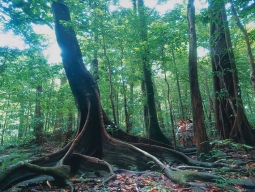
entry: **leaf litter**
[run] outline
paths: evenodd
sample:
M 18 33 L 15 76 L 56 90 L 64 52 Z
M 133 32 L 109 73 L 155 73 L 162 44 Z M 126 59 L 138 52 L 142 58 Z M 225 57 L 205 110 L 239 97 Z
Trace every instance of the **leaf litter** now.
M 75 177 L 70 177 L 69 181 L 70 185 L 64 188 L 60 188 L 55 185 L 53 181 L 46 181 L 36 185 L 31 185 L 23 186 L 22 191 L 39 191 L 62 192 L 73 191 L 96 192 L 194 192 L 192 191 L 201 192 L 222 192 L 226 191 L 251 192 L 255 190 L 245 189 L 237 185 L 236 185 L 231 188 L 226 187 L 227 179 L 234 178 L 251 178 L 255 181 L 254 169 L 255 167 L 255 149 L 253 149 L 248 152 L 240 149 L 238 150 L 227 147 L 219 149 L 225 154 L 220 158 L 218 158 L 218 162 L 229 163 L 233 169 L 238 168 L 245 168 L 246 172 L 243 171 L 239 172 L 224 172 L 224 169 L 217 174 L 224 174 L 226 179 L 221 181 L 217 181 L 214 183 L 203 183 L 199 181 L 194 181 L 199 184 L 196 186 L 189 186 L 181 184 L 177 184 L 173 182 L 161 173 L 149 170 L 141 172 L 128 170 L 117 169 L 115 170 L 116 178 L 104 184 L 101 177 L 97 174 L 93 172 L 88 172 L 85 174 L 76 175 Z M 58 150 L 59 145 L 55 143 L 46 143 L 43 147 L 43 152 L 39 153 L 46 154 L 52 153 Z M 170 166 L 173 167 L 184 166 L 186 165 L 176 163 Z M 193 155 L 191 158 L 196 159 L 197 157 Z M 191 171 L 199 171 L 194 169 Z

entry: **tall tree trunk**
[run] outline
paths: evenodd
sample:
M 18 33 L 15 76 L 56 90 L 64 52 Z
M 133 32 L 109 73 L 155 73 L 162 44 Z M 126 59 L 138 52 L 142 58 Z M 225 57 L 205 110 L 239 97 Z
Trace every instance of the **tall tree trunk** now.
M 112 113 L 114 121 L 114 122 L 117 126 L 118 124 L 116 113 L 114 98 L 114 93 L 115 95 L 114 91 L 112 79 L 112 74 L 111 63 L 106 51 L 106 49 L 105 38 L 103 34 L 103 44 L 104 56 L 105 56 L 108 68 L 108 75 L 110 86 L 109 84 L 110 88 L 110 92 L 109 96 L 111 103 Z
M 36 141 L 40 143 L 41 145 L 43 142 L 43 125 L 44 127 L 43 121 L 43 117 L 41 103 L 42 86 L 40 85 L 39 84 L 36 88 L 36 97 L 35 106 L 34 125 L 34 133 Z
M 167 79 L 166 61 L 165 49 L 164 46 L 161 46 L 161 56 L 162 64 L 164 72 L 164 79 L 166 83 L 167 87 L 167 102 L 166 107 L 168 103 L 168 106 L 169 110 L 170 122 L 172 130 L 172 134 L 174 142 L 174 149 L 176 149 L 176 141 L 175 126 L 173 114 L 173 106 L 172 101 L 170 97 L 170 85 Z
M 158 93 L 155 81 L 153 79 L 153 84 L 155 96 L 156 107 L 158 118 L 160 128 L 165 130 L 166 127 L 164 122 L 164 118 L 163 118 L 161 106 Z
M 19 122 L 18 135 L 18 139 L 21 139 L 22 138 L 24 134 L 25 124 L 25 108 L 24 101 L 22 98 L 20 102 L 19 115 Z
M 173 106 L 170 96 L 170 86 L 166 76 L 166 71 L 165 73 L 165 77 L 164 79 L 167 85 L 167 101 L 169 109 L 169 114 L 171 123 L 172 133 L 173 138 L 174 142 L 174 149 L 176 149 L 176 143 L 175 128 L 173 114 Z
M 196 142 L 198 156 L 203 153 L 207 155 L 210 151 L 210 146 L 208 140 L 208 138 L 206 132 L 204 120 L 204 116 L 202 102 L 200 91 L 198 83 L 197 64 L 197 43 L 196 39 L 195 20 L 195 13 L 194 0 L 189 0 L 188 3 L 187 10 L 188 8 L 187 15 L 188 20 L 189 42 L 189 74 L 190 88 L 191 100 L 194 123 L 195 142 Z
M 158 120 L 155 103 L 154 92 L 153 84 L 152 79 L 151 68 L 148 56 L 149 52 L 149 50 L 146 44 L 145 44 L 142 51 L 142 66 L 144 78 L 146 94 L 146 100 L 148 109 L 149 117 L 149 126 L 148 128 L 149 138 L 166 144 L 170 144 L 170 142 L 165 136 L 162 132 L 159 126 Z M 147 42 L 147 24 L 145 12 L 145 8 L 143 0 L 138 0 L 138 8 L 140 27 L 140 37 L 142 42 Z
M 2 128 L 1 141 L 1 145 L 5 144 L 4 143 L 4 138 L 6 131 L 9 119 L 9 115 L 7 111 L 4 110 L 8 109 L 9 109 L 10 105 L 10 101 L 11 95 L 12 94 L 8 93 L 8 97 L 7 102 L 6 109 L 4 107 L 3 111 L 5 111 L 3 118 L 3 120 L 4 118 L 3 123 L 1 127 Z
M 149 137 L 149 112 L 147 102 L 143 101 L 145 102 L 142 102 L 143 106 L 143 114 L 144 124 L 144 128 L 146 135 L 146 137 Z M 146 94 L 145 81 L 143 80 L 141 85 L 141 89 L 143 94 L 143 99 L 145 98 L 146 100 Z
M 207 114 L 207 121 L 209 126 L 208 127 L 211 133 L 212 136 L 212 133 L 215 133 L 215 128 L 216 127 L 212 127 L 212 113 L 215 121 L 216 117 L 215 116 L 215 111 L 213 101 L 212 97 L 211 99 L 208 83 L 208 77 L 205 70 L 201 64 L 200 67 L 204 75 L 205 81 L 204 80 L 206 93 L 208 100 L 209 104 L 209 108 Z M 204 109 L 206 109 L 205 107 Z M 213 128 L 213 130 L 211 129 Z
M 172 46 L 171 53 L 173 60 L 174 67 L 175 69 L 174 68 L 175 72 L 176 82 L 178 94 L 178 97 L 181 114 L 181 117 L 184 118 L 184 112 L 182 98 L 180 86 L 179 75 L 177 69 L 175 57 L 174 50 L 174 49 Z
M 115 95 L 114 98 L 115 100 L 114 101 L 115 107 L 116 105 L 115 111 L 116 121 L 117 121 L 116 125 L 119 125 L 120 121 L 120 117 L 121 117 L 119 113 L 119 95 L 118 91 L 114 91 Z
M 248 121 L 246 115 L 245 115 L 241 97 L 241 91 L 239 86 L 239 82 L 238 78 L 237 71 L 235 64 L 234 54 L 232 48 L 225 7 L 223 0 L 218 2 L 210 1 L 210 7 L 211 17 L 213 18 L 210 26 L 211 44 L 212 67 L 214 75 L 213 79 L 215 95 L 215 107 L 216 127 L 218 131 L 220 138 L 225 139 L 232 139 L 236 142 L 245 143 L 251 145 L 255 145 L 254 134 L 252 127 Z
M 215 111 L 212 98 L 211 99 L 208 83 L 208 79 L 205 69 L 204 70 L 203 66 L 200 66 L 201 69 L 203 74 L 204 74 L 205 82 L 204 80 L 205 84 L 205 89 L 209 104 L 210 109 L 214 115 L 215 113 Z
M 28 101 L 28 106 L 26 118 L 26 123 L 24 133 L 24 137 L 28 136 L 27 135 L 27 133 L 30 127 L 29 118 L 30 120 L 29 115 L 30 117 L 30 112 L 32 108 L 31 104 L 32 106 L 31 101 Z
M 229 0 L 230 6 L 231 4 L 231 9 L 235 19 L 237 25 L 240 29 L 244 36 L 247 50 L 247 52 L 249 60 L 251 73 L 251 77 L 250 77 L 253 87 L 255 93 L 255 69 L 254 56 L 253 56 L 251 47 L 247 31 L 243 25 L 242 24 L 239 18 L 235 8 L 234 4 L 232 0 Z
M 132 128 L 132 122 L 130 120 L 130 115 L 131 117 L 130 112 L 131 110 L 129 106 L 128 107 L 127 96 L 127 89 L 126 80 L 125 80 L 123 71 L 124 69 L 123 62 L 124 52 L 124 48 L 125 47 L 121 46 L 121 56 L 120 60 L 121 66 L 121 79 L 122 83 L 123 97 L 123 101 L 125 118 L 126 132 L 129 133 L 130 133 L 130 132 Z
M 98 30 L 97 26 L 94 27 L 95 29 L 93 33 L 93 35 L 94 39 L 93 37 L 94 42 L 93 59 L 91 63 L 91 68 L 92 74 L 96 81 L 100 80 L 99 79 L 98 62 Z M 94 16 L 93 21 L 92 23 L 96 25 L 98 25 L 98 18 L 97 11 L 95 11 L 93 12 Z M 91 5 L 92 8 L 95 9 L 99 6 L 98 5 L 97 3 L 94 3 L 93 6 Z

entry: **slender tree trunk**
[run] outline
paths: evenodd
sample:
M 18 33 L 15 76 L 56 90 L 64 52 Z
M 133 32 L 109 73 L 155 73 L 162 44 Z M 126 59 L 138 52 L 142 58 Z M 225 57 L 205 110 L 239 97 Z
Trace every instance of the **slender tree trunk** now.
M 111 102 L 112 113 L 114 121 L 115 124 L 118 125 L 118 121 L 117 120 L 115 107 L 114 98 L 114 91 L 112 79 L 111 64 L 110 60 L 106 52 L 106 49 L 105 38 L 103 34 L 103 45 L 104 55 L 106 59 L 108 68 L 108 75 L 110 86 L 110 93 L 109 97 Z
M 250 77 L 253 87 L 255 93 L 255 69 L 254 56 L 253 56 L 251 47 L 247 31 L 245 28 L 242 24 L 236 11 L 234 4 L 232 0 L 229 0 L 230 6 L 231 4 L 231 9 L 235 19 L 237 25 L 240 29 L 244 36 L 247 50 L 247 52 L 249 60 L 251 73 L 251 77 Z
M 172 132 L 174 143 L 174 149 L 176 149 L 176 141 L 175 132 L 175 128 L 173 114 L 173 107 L 172 102 L 170 98 L 170 86 L 167 80 L 166 73 L 165 74 L 165 81 L 167 85 L 167 101 L 169 108 L 170 121 L 171 121 Z
M 144 129 L 147 137 L 149 137 L 149 115 L 147 102 L 143 101 L 145 102 L 141 102 L 143 103 L 143 113 L 144 125 Z M 142 81 L 141 87 L 143 95 L 143 98 L 147 99 L 146 98 L 146 92 L 145 83 L 146 82 Z
M 163 118 L 161 106 L 158 93 L 157 90 L 156 84 L 154 80 L 153 81 L 153 85 L 155 93 L 156 111 L 157 110 L 158 119 L 160 127 L 160 128 L 165 130 L 166 127 L 164 122 L 164 118 Z
M 26 118 L 26 123 L 24 133 L 24 137 L 28 136 L 27 135 L 27 132 L 30 126 L 29 118 L 31 109 L 32 108 L 31 103 L 29 100 L 28 104 L 28 108 Z
M 184 118 L 184 112 L 182 98 L 180 86 L 179 75 L 177 69 L 175 57 L 174 50 L 172 46 L 171 53 L 173 60 L 173 62 L 175 70 L 176 82 L 178 94 L 179 104 L 180 104 L 181 116 L 182 117 Z
M 41 103 L 42 86 L 40 84 L 38 87 L 37 85 L 36 92 L 37 90 L 36 95 L 35 110 L 34 123 L 35 121 L 34 128 L 34 132 L 36 141 L 41 144 L 43 143 L 43 117 Z
M 115 107 L 116 105 L 115 111 L 116 121 L 117 121 L 116 125 L 119 125 L 121 116 L 120 117 L 119 110 L 119 95 L 118 91 L 114 91 L 115 95 L 114 98 L 115 100 L 114 101 Z
M 18 139 L 21 139 L 22 138 L 24 134 L 24 130 L 25 126 L 24 127 L 25 123 L 25 109 L 24 100 L 21 99 L 20 103 L 19 116 L 19 122 L 18 135 Z
M 129 108 L 129 113 L 130 117 L 131 129 L 133 125 L 133 121 L 134 107 L 134 83 L 132 79 L 131 82 L 129 86 L 130 88 L 130 94 L 129 99 L 130 97 Z
M 251 98 L 248 92 L 246 92 L 246 96 L 248 104 L 248 107 L 250 108 L 248 108 L 250 112 L 250 114 L 254 114 L 254 109 L 252 105 Z
M 215 113 L 215 111 L 213 101 L 211 97 L 208 84 L 208 80 L 206 72 L 204 68 L 202 67 L 204 66 L 200 66 L 202 71 L 204 75 L 205 81 L 204 80 L 205 85 L 205 89 L 206 93 L 209 103 L 210 110 L 214 113 Z
M 206 93 L 209 103 L 208 116 L 207 114 L 208 121 L 210 124 L 209 128 L 210 128 L 211 131 L 212 113 L 215 120 L 216 117 L 215 116 L 215 111 L 213 101 L 210 95 L 210 93 L 208 83 L 208 79 L 205 69 L 204 70 L 203 66 L 200 65 L 202 72 L 204 75 L 205 80 L 204 82 Z
M 126 82 L 124 78 L 124 74 L 123 72 L 124 68 L 123 63 L 124 47 L 121 47 L 121 56 L 120 60 L 121 66 L 121 78 L 122 84 L 123 96 L 124 102 L 123 100 L 124 108 L 125 119 L 126 131 L 127 133 L 131 133 L 130 132 L 132 128 L 132 122 L 130 120 L 130 111 L 127 100 L 127 89 Z
M 189 0 L 187 8 L 188 10 L 187 16 L 188 20 L 189 42 L 189 78 L 190 84 L 191 100 L 194 123 L 195 142 L 196 142 L 198 156 L 203 153 L 207 155 L 210 151 L 210 147 L 207 136 L 205 126 L 203 109 L 201 96 L 198 83 L 197 64 L 197 43 L 196 39 L 195 20 L 195 13 L 194 0 Z
M 99 79 L 98 66 L 98 46 L 97 48 L 98 44 L 97 46 L 98 42 L 98 32 L 97 27 L 94 32 L 94 44 L 93 57 L 94 57 L 92 61 L 91 62 L 91 68 L 92 74 L 96 81 L 100 80 Z M 95 15 L 94 20 L 93 24 L 94 23 L 97 23 L 97 15 Z M 96 11 L 94 11 L 94 14 L 96 14 Z
M 149 126 L 148 128 L 149 138 L 166 144 L 170 144 L 170 142 L 165 136 L 162 132 L 159 126 L 158 120 L 155 103 L 155 98 L 153 84 L 152 79 L 151 68 L 148 56 L 149 52 L 149 50 L 146 44 L 145 44 L 142 51 L 142 67 L 144 76 L 144 80 L 146 93 L 146 100 L 148 109 L 149 119 Z M 147 24 L 145 12 L 145 8 L 143 0 L 138 0 L 138 9 L 140 24 L 140 37 L 142 42 L 147 42 Z
M 164 79 L 166 83 L 167 87 L 167 104 L 168 102 L 170 121 L 172 130 L 172 134 L 174 142 L 174 149 L 176 149 L 176 142 L 175 131 L 175 127 L 173 115 L 173 106 L 170 96 L 170 85 L 167 79 L 166 70 L 166 66 L 165 49 L 163 45 L 161 48 L 161 54 L 162 64 L 164 71 Z
M 5 114 L 4 117 L 4 121 L 2 127 L 1 143 L 2 146 L 4 143 L 4 139 L 5 133 L 7 126 L 9 118 L 8 114 L 7 112 L 3 113 Z M 6 109 L 8 109 L 10 108 L 10 99 L 11 95 L 9 92 L 7 102 Z M 4 112 L 5 110 L 5 109 L 3 110 Z

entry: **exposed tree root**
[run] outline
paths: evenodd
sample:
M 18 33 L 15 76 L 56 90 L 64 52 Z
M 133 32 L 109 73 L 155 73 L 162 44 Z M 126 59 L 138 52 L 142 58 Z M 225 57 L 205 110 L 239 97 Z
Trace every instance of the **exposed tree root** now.
M 219 167 L 228 166 L 227 164 L 219 163 L 213 163 L 197 161 L 190 158 L 184 154 L 180 152 L 162 147 L 156 146 L 149 146 L 145 144 L 134 144 L 134 145 L 155 156 L 166 162 L 170 163 L 170 164 L 174 162 L 180 162 L 189 165 L 199 166 L 204 167 Z
M 168 164 L 177 161 L 190 165 L 202 167 L 211 167 L 209 168 L 226 166 L 226 164 L 199 162 L 201 161 L 196 161 L 177 151 L 162 147 L 139 143 L 134 145 L 117 140 L 109 136 L 103 126 L 101 130 L 102 136 L 102 160 L 79 153 L 75 153 L 74 151 L 78 151 L 83 152 L 80 149 L 80 145 L 76 144 L 82 142 L 86 136 L 87 122 L 80 133 L 76 137 L 76 138 L 60 151 L 54 154 L 34 160 L 28 163 L 21 162 L 15 165 L 8 167 L 0 172 L 0 190 L 8 189 L 8 188 L 22 180 L 32 178 L 39 175 L 49 175 L 55 178 L 58 184 L 62 185 L 66 185 L 66 180 L 71 174 L 75 174 L 79 171 L 83 172 L 88 171 L 106 172 L 108 174 L 106 182 L 115 177 L 115 174 L 110 164 L 114 165 L 121 168 L 130 169 L 133 165 L 139 170 L 146 170 L 151 169 L 159 171 L 165 174 L 168 178 L 177 183 L 191 185 L 191 181 L 198 180 L 208 182 L 212 182 L 221 179 L 221 177 L 207 173 L 202 173 L 191 171 L 184 171 L 180 170 L 176 171 L 172 170 L 168 167 Z M 254 183 L 249 179 L 241 181 L 239 180 L 231 180 L 231 184 L 238 184 L 247 187 L 254 187 Z M 159 159 L 165 160 L 166 164 L 162 163 Z
M 162 147 L 138 144 L 136 146 L 116 140 L 107 135 L 103 140 L 103 160 L 96 158 L 76 153 L 73 153 L 65 165 L 59 165 L 55 167 L 42 167 L 41 164 L 58 164 L 62 162 L 59 156 L 64 150 L 40 159 L 32 161 L 30 162 L 40 164 L 36 165 L 29 163 L 20 162 L 7 168 L 0 172 L 0 190 L 6 189 L 17 183 L 22 179 L 28 179 L 40 175 L 49 175 L 53 177 L 58 184 L 63 186 L 70 175 L 79 172 L 92 171 L 96 171 L 102 175 L 106 175 L 103 173 L 107 173 L 107 179 L 103 182 L 107 182 L 115 177 L 115 174 L 110 164 L 110 163 L 122 168 L 128 169 L 134 165 L 139 170 L 146 170 L 151 169 L 159 171 L 165 174 L 168 178 L 177 183 L 197 186 L 194 182 L 190 181 L 198 180 L 206 182 L 213 182 L 222 178 L 212 174 L 195 172 L 193 171 L 171 170 L 168 165 L 163 163 L 157 158 L 151 154 L 153 151 L 157 151 L 156 155 L 159 155 L 160 159 L 164 159 L 167 163 L 169 162 L 178 161 L 186 164 L 200 166 L 199 169 L 203 169 L 203 167 L 211 167 L 209 168 L 224 166 L 224 164 L 217 164 L 201 162 L 193 160 L 181 153 L 170 149 L 162 148 Z M 255 185 L 252 180 L 247 179 L 239 180 L 241 179 L 235 180 L 231 179 L 228 184 L 237 184 L 249 188 L 255 188 Z M 49 163 L 52 158 L 55 162 Z M 140 148 L 136 147 L 140 145 Z M 149 153 L 145 151 L 151 151 Z M 191 167 L 186 167 L 190 169 Z M 192 167 L 197 169 L 197 167 Z M 16 175 L 17 173 L 21 174 Z
M 190 181 L 198 180 L 208 182 L 213 182 L 216 180 L 223 179 L 222 177 L 215 175 L 211 173 L 202 173 L 191 171 L 173 171 L 170 169 L 157 158 L 149 153 L 148 154 L 145 150 L 149 148 L 150 150 L 157 151 L 160 155 L 162 151 L 166 151 L 171 152 L 170 157 L 176 156 L 177 161 L 184 160 L 186 163 L 206 167 L 217 167 L 226 165 L 224 164 L 218 164 L 201 162 L 193 160 L 186 156 L 178 152 L 173 150 L 155 146 L 148 146 L 142 150 L 141 149 L 129 144 L 120 142 L 113 139 L 108 139 L 109 143 L 104 145 L 105 147 L 107 144 L 107 148 L 105 150 L 107 155 L 103 158 L 111 163 L 121 166 L 129 166 L 136 165 L 138 169 L 155 168 L 159 171 L 165 174 L 168 178 L 177 183 L 191 185 Z M 230 184 L 237 184 L 244 186 L 255 187 L 255 185 L 252 180 L 246 179 L 242 179 L 234 180 L 234 179 L 230 181 Z M 113 158 L 111 157 L 119 153 L 119 158 Z M 163 153 L 164 156 L 167 153 Z M 161 149 L 161 151 L 158 150 Z
M 187 170 L 188 168 L 188 170 L 192 169 L 193 170 L 208 171 L 213 171 L 217 169 L 213 168 L 202 167 L 196 166 L 182 166 L 184 165 L 176 167 L 171 167 L 171 170 L 176 170 L 174 171 L 183 170 Z
M 21 162 L 18 163 L 14 165 L 12 165 L 0 172 L 0 190 L 6 189 L 6 188 L 10 187 L 11 184 L 15 183 L 15 184 L 20 180 L 28 179 L 39 175 L 49 175 L 53 177 L 57 183 L 61 186 L 65 186 L 66 185 L 66 181 L 68 178 L 70 174 L 70 170 L 69 166 L 65 165 L 58 166 L 54 167 L 44 167 L 29 163 Z M 21 173 L 24 172 L 23 174 Z

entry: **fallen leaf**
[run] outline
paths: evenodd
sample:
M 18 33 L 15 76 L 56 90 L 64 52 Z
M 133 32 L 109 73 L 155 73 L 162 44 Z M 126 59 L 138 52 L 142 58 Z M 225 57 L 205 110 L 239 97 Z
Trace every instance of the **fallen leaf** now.
M 147 192 L 158 192 L 158 190 L 154 189 L 150 190 Z
M 255 166 L 255 162 L 251 162 L 247 164 L 250 166 Z
M 50 189 L 51 188 L 52 188 L 50 183 L 47 179 L 46 183 Z

